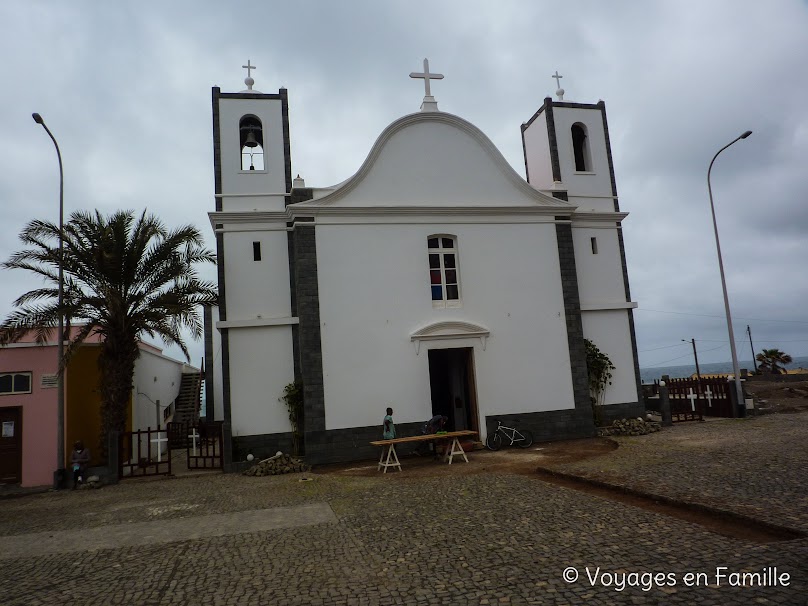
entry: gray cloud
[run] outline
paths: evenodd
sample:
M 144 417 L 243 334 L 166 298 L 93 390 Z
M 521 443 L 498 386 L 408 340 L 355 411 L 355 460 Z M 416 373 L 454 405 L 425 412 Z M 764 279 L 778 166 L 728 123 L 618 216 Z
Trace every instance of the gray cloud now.
M 524 0 L 501 2 L 375 2 L 219 3 L 189 0 L 182 2 L 6 2 L 0 8 L 5 92 L 0 103 L 0 259 L 18 248 L 16 235 L 31 218 L 56 219 L 58 184 L 53 146 L 29 114 L 40 111 L 60 142 L 65 159 L 66 209 L 149 208 L 170 225 L 193 222 L 214 246 L 206 214 L 213 206 L 210 86 L 233 92 L 243 89 L 241 65 L 251 58 L 259 91 L 289 88 L 293 168 L 315 186 L 340 182 L 357 170 L 378 134 L 395 118 L 419 109 L 422 84 L 408 78 L 424 57 L 447 78 L 433 87 L 441 108 L 470 120 L 488 135 L 518 172 L 524 173 L 519 127 L 555 89 L 552 72 L 559 69 L 568 100 L 591 102 L 606 100 L 622 210 L 631 212 L 624 229 L 633 297 L 641 305 L 635 316 L 642 364 L 649 365 L 676 356 L 682 337 L 704 340 L 705 361 L 727 359 L 726 332 L 705 179 L 708 162 L 717 149 L 748 128 L 755 134 L 722 154 L 712 174 L 722 247 L 739 343 L 748 322 L 759 346 L 778 346 L 794 355 L 808 355 L 808 281 L 802 277 L 808 255 L 805 165 L 808 161 L 808 116 L 803 109 L 808 83 L 802 63 L 808 54 L 808 7 L 798 0 L 767 3 L 728 0 L 707 3 L 583 1 L 551 5 Z M 0 274 L 0 315 L 6 316 L 16 295 L 38 285 L 38 280 L 12 271 Z M 201 343 L 193 344 L 194 361 L 201 357 Z

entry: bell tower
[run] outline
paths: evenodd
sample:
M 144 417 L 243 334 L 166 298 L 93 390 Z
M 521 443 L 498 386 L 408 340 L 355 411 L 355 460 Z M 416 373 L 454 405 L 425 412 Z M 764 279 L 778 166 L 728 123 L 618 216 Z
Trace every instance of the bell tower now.
M 252 452 L 289 451 L 290 443 L 264 443 L 257 437 L 272 434 L 288 437 L 291 429 L 286 411 L 276 403 L 284 388 L 295 380 L 294 342 L 298 319 L 294 316 L 290 262 L 291 237 L 286 210 L 292 187 L 287 89 L 281 88 L 277 93 L 265 94 L 255 89 L 251 71 L 257 68 L 247 61 L 246 89 L 236 93 L 223 93 L 218 86 L 212 89 L 215 196 L 215 208 L 209 215 L 216 239 L 219 299 L 217 308 L 211 310 L 206 333 L 206 388 L 214 400 L 212 408 L 208 397 L 208 420 L 224 420 L 224 453 L 226 469 Z M 268 394 L 266 401 L 256 401 L 254 394 Z
M 633 365 L 622 364 L 616 369 L 606 396 L 604 411 L 605 419 L 636 416 L 643 413 L 638 356 L 633 316 L 637 304 L 631 300 L 622 226 L 627 214 L 620 211 L 604 101 L 591 104 L 566 101 L 559 81 L 557 93 L 558 100 L 546 97 L 542 106 L 521 128 L 527 180 L 534 187 L 577 206 L 569 225 L 558 225 L 560 258 L 568 260 L 565 266 L 570 277 L 574 275 L 577 288 L 570 300 L 574 323 L 580 322 L 583 338 L 591 341 L 613 359 L 633 360 Z M 564 257 L 561 242 L 572 242 L 573 256 Z M 581 344 L 571 342 L 571 353 Z M 557 72 L 551 77 L 562 78 Z
M 275 94 L 265 94 L 253 88 L 254 80 L 249 74 L 255 67 L 248 62 L 244 67 L 249 73 L 245 79 L 246 89 L 237 93 L 222 93 L 219 87 L 212 88 L 216 211 L 284 210 L 285 196 L 292 189 L 287 90 L 283 87 Z

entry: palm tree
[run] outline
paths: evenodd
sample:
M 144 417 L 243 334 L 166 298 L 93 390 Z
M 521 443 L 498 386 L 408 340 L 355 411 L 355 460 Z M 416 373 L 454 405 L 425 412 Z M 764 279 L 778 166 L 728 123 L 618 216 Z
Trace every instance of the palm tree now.
M 763 349 L 762 352 L 756 355 L 756 359 L 759 363 L 761 370 L 774 374 L 781 374 L 781 367 L 777 364 L 784 365 L 792 363 L 792 357 L 788 354 L 786 354 L 778 349 L 774 348 L 772 349 Z
M 196 340 L 203 334 L 198 305 L 216 303 L 216 289 L 212 283 L 200 280 L 194 268 L 195 263 L 215 263 L 215 255 L 203 247 L 202 237 L 196 228 L 188 225 L 169 232 L 156 217 L 143 212 L 138 219 L 132 211 L 118 211 L 106 217 L 97 212 L 74 212 L 64 227 L 63 267 L 64 279 L 63 313 L 69 342 L 59 368 L 63 372 L 68 360 L 82 342 L 94 332 L 102 337 L 99 362 L 102 409 L 102 449 L 106 448 L 108 432 L 125 430 L 127 404 L 132 390 L 135 360 L 139 357 L 138 341 L 143 335 L 159 336 L 166 345 L 177 345 L 190 360 L 182 333 L 185 328 Z M 25 269 L 41 276 L 48 285 L 23 294 L 14 303 L 17 308 L 0 325 L 0 344 L 15 342 L 27 333 L 33 333 L 38 343 L 44 343 L 59 320 L 58 291 L 59 233 L 58 225 L 34 219 L 23 230 L 19 237 L 28 248 L 12 255 L 2 266 L 7 269 Z M 77 324 L 76 330 L 70 331 L 71 323 Z

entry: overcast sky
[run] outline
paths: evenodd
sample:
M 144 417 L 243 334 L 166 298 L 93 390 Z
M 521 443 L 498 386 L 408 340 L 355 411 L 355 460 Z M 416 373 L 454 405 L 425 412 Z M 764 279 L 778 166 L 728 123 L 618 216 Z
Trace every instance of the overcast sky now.
M 550 75 L 559 70 L 568 101 L 606 103 L 621 210 L 631 213 L 623 224 L 641 365 L 645 367 L 691 362 L 693 349 L 681 339 L 696 338 L 702 362 L 730 360 L 729 348 L 706 182 L 707 165 L 715 152 L 748 128 L 755 133 L 721 154 L 711 177 L 740 360 L 752 358 L 745 328 L 750 324 L 756 349 L 775 346 L 795 356 L 808 355 L 808 237 L 808 68 L 808 3 L 796 0 L 545 2 L 531 0 L 242 2 L 121 0 L 115 2 L 4 0 L 0 6 L 0 48 L 3 94 L 0 98 L 0 260 L 21 248 L 17 235 L 32 218 L 58 221 L 58 169 L 52 143 L 30 115 L 39 111 L 59 142 L 64 161 L 66 214 L 78 209 L 149 209 L 171 227 L 191 221 L 215 247 L 206 212 L 213 209 L 211 86 L 233 93 L 244 89 L 242 64 L 251 59 L 256 89 L 272 93 L 282 86 L 289 90 L 293 172 L 315 187 L 341 182 L 357 171 L 379 133 L 395 118 L 419 110 L 424 84 L 408 77 L 428 56 L 431 69 L 446 76 L 431 87 L 441 110 L 461 116 L 483 129 L 519 174 L 525 175 L 519 128 L 557 88 Z M 0 270 L 0 317 L 8 316 L 15 298 L 40 282 L 20 271 Z M 202 342 L 189 343 L 195 365 L 202 356 Z

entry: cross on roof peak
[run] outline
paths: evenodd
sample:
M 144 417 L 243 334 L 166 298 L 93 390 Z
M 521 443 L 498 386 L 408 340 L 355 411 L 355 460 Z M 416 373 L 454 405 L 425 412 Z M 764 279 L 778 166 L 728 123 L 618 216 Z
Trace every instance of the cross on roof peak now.
M 425 96 L 421 107 L 421 111 L 438 111 L 437 103 L 431 94 L 430 81 L 432 79 L 440 80 L 444 78 L 443 74 L 433 73 L 429 72 L 429 64 L 428 59 L 425 58 L 423 62 L 423 72 L 414 72 L 410 73 L 410 78 L 419 78 L 424 80 L 425 90 Z

